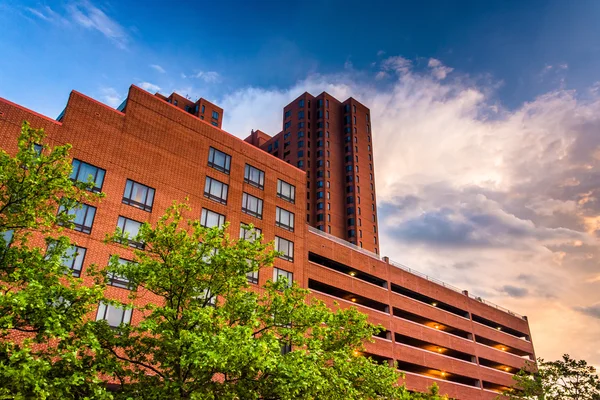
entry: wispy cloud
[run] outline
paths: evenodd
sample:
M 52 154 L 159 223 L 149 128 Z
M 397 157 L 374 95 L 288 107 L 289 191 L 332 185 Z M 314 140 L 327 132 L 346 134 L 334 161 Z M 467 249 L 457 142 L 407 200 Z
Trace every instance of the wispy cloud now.
M 442 64 L 443 63 L 439 60 L 434 58 L 430 58 L 428 62 L 428 66 L 431 70 L 433 76 L 440 80 L 441 80 L 445 79 L 448 74 L 453 71 L 453 68 L 448 67 Z
M 44 21 L 59 25 L 68 25 L 69 21 L 61 15 L 48 6 L 42 6 L 44 7 L 36 8 L 26 7 L 25 10 L 34 16 Z
M 593 305 L 580 307 L 574 307 L 575 310 L 594 318 L 600 319 L 600 303 L 598 303 Z
M 137 85 L 141 88 L 150 92 L 158 92 L 162 89 L 160 87 L 154 84 L 147 82 L 141 82 Z
M 401 56 L 393 56 L 389 57 L 382 61 L 382 69 L 385 71 L 393 71 L 397 73 L 403 74 L 409 72 L 412 66 L 412 61 Z
M 166 73 L 165 69 L 161 66 L 156 64 L 151 64 L 150 67 L 151 68 L 155 70 L 160 73 Z
M 216 83 L 221 81 L 221 75 L 218 73 L 214 71 L 200 71 L 193 75 L 193 76 L 206 82 L 207 83 Z
M 121 49 L 126 49 L 130 39 L 125 29 L 115 20 L 110 17 L 103 11 L 87 0 L 69 3 L 61 12 L 56 11 L 49 6 L 45 6 L 37 8 L 27 7 L 25 9 L 28 13 L 43 21 L 59 25 L 70 26 L 80 26 L 100 33 L 117 45 Z
M 100 98 L 103 102 L 112 107 L 116 107 L 120 105 L 123 101 L 124 97 L 119 94 L 117 90 L 111 87 L 104 87 L 100 89 Z

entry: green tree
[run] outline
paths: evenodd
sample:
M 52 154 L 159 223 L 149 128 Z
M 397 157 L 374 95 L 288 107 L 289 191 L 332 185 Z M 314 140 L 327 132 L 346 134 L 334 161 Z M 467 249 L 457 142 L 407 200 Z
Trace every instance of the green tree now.
M 69 226 L 72 216 L 68 211 L 57 213 L 59 205 L 66 210 L 75 209 L 81 201 L 94 201 L 98 196 L 88 191 L 90 183 L 75 183 L 70 179 L 71 167 L 68 154 L 70 145 L 51 148 L 44 143 L 44 130 L 37 130 L 24 123 L 19 137 L 16 155 L 12 156 L 4 151 L 0 150 L 0 398 L 78 398 L 88 394 L 103 396 L 104 389 L 91 363 L 93 359 L 81 351 L 87 338 L 76 334 L 83 328 L 86 314 L 90 312 L 102 294 L 101 286 L 86 287 L 62 264 L 71 244 L 68 238 L 60 235 L 59 225 Z
M 136 325 L 123 324 L 115 330 L 102 321 L 96 327 L 104 353 L 97 354 L 114 367 L 114 379 L 122 383 L 116 398 L 179 399 L 403 399 L 413 398 L 404 387 L 398 385 L 399 373 L 388 365 L 380 365 L 369 358 L 358 355 L 364 344 L 379 329 L 367 322 L 366 316 L 353 308 L 333 312 L 324 303 L 310 298 L 308 291 L 289 284 L 285 279 L 268 283 L 259 290 L 249 290 L 246 274 L 271 265 L 277 254 L 259 240 L 231 239 L 226 232 L 226 228 L 205 228 L 196 220 L 188 220 L 183 217 L 189 210 L 186 205 L 173 205 L 154 227 L 144 223 L 136 238 L 127 238 L 119 232 L 109 238 L 125 244 L 131 239 L 145 244 L 144 250 L 136 250 L 132 262 L 122 264 L 114 257 L 106 271 L 127 279 L 136 288 L 131 293 L 131 307 L 145 315 L 143 321 Z
M 534 400 L 600 400 L 600 381 L 595 368 L 587 364 L 586 360 L 574 360 L 566 353 L 561 360 L 553 361 L 545 361 L 539 357 L 537 364 L 537 371 L 533 365 L 526 366 L 514 376 L 516 383 L 513 389 L 504 397 L 513 400 L 523 399 Z

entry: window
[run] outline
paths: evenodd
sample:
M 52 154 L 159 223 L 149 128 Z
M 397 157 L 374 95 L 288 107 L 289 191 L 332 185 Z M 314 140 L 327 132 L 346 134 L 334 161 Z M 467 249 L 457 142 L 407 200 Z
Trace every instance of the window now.
M 225 173 L 229 174 L 231 161 L 231 156 L 216 149 L 210 146 L 208 165 L 213 168 Z
M 219 113 L 215 111 L 213 111 L 212 114 L 212 118 L 215 119 L 219 119 Z
M 72 166 L 72 172 L 70 176 L 73 181 L 77 181 L 84 182 L 92 181 L 94 185 L 91 190 L 94 192 L 100 192 L 102 188 L 105 174 L 105 170 L 84 162 L 77 159 L 73 159 Z
M 280 180 L 278 180 L 277 191 L 277 195 L 281 198 L 292 203 L 296 202 L 295 201 L 295 186 L 292 185 L 284 181 Z
M 277 236 L 275 238 L 275 251 L 282 253 L 278 256 L 281 258 L 288 261 L 293 262 L 294 254 L 294 243 L 290 241 Z
M 298 141 L 298 148 L 300 148 L 304 147 L 304 141 L 300 140 L 302 141 Z
M 207 228 L 220 227 L 224 224 L 225 220 L 225 216 L 207 209 L 203 208 L 201 215 L 201 225 Z
M 304 122 L 298 122 L 298 129 L 300 129 L 304 127 Z
M 285 133 L 283 137 L 284 140 L 290 139 L 288 138 L 292 135 L 291 134 L 290 132 L 286 133 Z
M 318 170 L 317 173 L 317 178 L 322 178 L 324 175 L 324 171 L 322 170 Z
M 356 237 L 356 231 L 352 229 L 353 230 L 348 230 L 348 237 Z
M 294 213 L 286 210 L 276 206 L 276 226 L 286 229 L 290 231 L 294 231 Z
M 291 115 L 291 110 L 287 110 L 286 112 L 285 110 L 284 118 L 286 119 L 290 117 Z
M 299 168 L 303 168 L 304 164 L 303 160 L 299 160 L 297 163 L 297 167 Z
M 126 278 L 116 274 L 112 272 L 108 272 L 107 276 L 109 285 L 121 288 L 128 289 L 132 289 L 132 285 L 130 281 Z M 127 264 L 132 261 L 120 258 L 118 260 L 118 264 Z
M 68 248 L 62 258 L 62 265 L 70 269 L 74 277 L 80 277 L 87 248 L 85 248 L 73 245 Z
M 264 177 L 265 175 L 263 171 L 256 168 L 246 163 L 245 170 L 245 174 L 244 178 L 245 182 L 262 189 L 264 188 Z
M 348 218 L 347 220 L 347 224 L 348 226 L 352 226 L 355 225 L 355 218 Z
M 207 176 L 205 180 L 204 196 L 210 199 L 218 202 L 222 204 L 226 204 L 228 196 L 228 185 L 224 183 L 212 178 Z
M 273 282 L 277 282 L 282 279 L 280 278 L 285 278 L 287 281 L 288 286 L 291 287 L 293 283 L 293 273 L 282 269 L 276 268 L 274 268 L 273 273 Z
M 90 235 L 96 211 L 96 207 L 91 206 L 86 204 L 80 204 L 80 208 L 78 207 L 66 210 L 62 205 L 59 209 L 59 213 L 64 212 L 68 215 L 72 215 L 75 217 L 71 221 L 73 224 L 73 229 Z
M 205 105 L 202 105 L 201 108 L 201 113 L 203 113 L 204 115 L 205 109 Z
M 317 110 L 317 118 L 319 119 L 323 118 L 323 111 L 321 110 Z
M 272 152 L 273 148 L 273 144 L 269 144 L 268 147 L 268 152 Z
M 326 99 L 326 107 L 329 107 L 329 101 L 330 100 Z
M 346 113 L 350 111 L 350 104 L 345 104 L 344 107 L 344 112 Z
M 248 284 L 249 283 L 254 284 L 258 284 L 259 272 L 257 271 L 251 271 L 246 274 Z
M 329 119 L 329 111 L 326 111 L 326 119 Z
M 251 229 L 249 225 L 242 223 L 240 226 L 240 239 L 242 239 L 253 242 L 254 241 L 259 238 L 262 233 L 261 229 L 255 227 Z
M 323 106 L 323 101 L 322 99 L 318 99 L 317 102 L 317 107 L 320 108 Z
M 322 191 L 317 191 L 316 195 L 317 199 L 322 199 L 324 196 L 324 192 Z
M 242 208 L 242 212 L 254 216 L 258 218 L 262 218 L 263 200 L 251 195 L 244 192 L 243 195 Z
M 324 207 L 324 203 L 320 202 L 318 203 L 317 204 L 317 210 L 322 210 Z
M 142 223 L 119 215 L 117 227 L 127 236 L 127 242 L 130 246 L 142 249 L 144 248 L 143 242 L 135 240 L 138 235 L 140 227 L 141 227 Z
M 304 99 L 300 99 L 302 100 L 299 100 L 298 105 L 300 107 L 304 107 Z
M 297 134 L 298 138 L 303 137 L 304 137 L 304 131 L 299 131 Z
M 324 221 L 324 214 L 320 213 L 322 214 L 317 214 L 317 222 L 320 222 Z
M 127 179 L 126 184 L 125 190 L 122 201 L 124 203 L 144 210 L 150 212 L 152 211 L 153 202 L 155 193 L 155 189 L 149 187 L 129 179 Z
M 299 152 L 298 150 L 297 157 L 300 158 L 304 157 L 304 153 L 303 150 L 300 150 Z
M 322 181 L 317 181 L 317 188 L 323 188 L 324 184 L 324 182 Z
M 349 207 L 348 209 L 347 207 L 347 215 L 351 215 L 354 214 L 354 209 L 353 207 Z
M 298 119 L 303 119 L 304 117 L 304 111 L 299 111 L 298 114 Z
M 316 156 L 319 157 L 323 157 L 323 150 L 318 150 Z
M 97 321 L 103 320 L 107 321 L 108 325 L 113 328 L 117 328 L 122 324 L 128 324 L 131 322 L 132 310 L 130 309 L 125 309 L 123 305 L 123 307 L 116 307 L 112 305 L 101 303 L 99 305 L 96 320 Z

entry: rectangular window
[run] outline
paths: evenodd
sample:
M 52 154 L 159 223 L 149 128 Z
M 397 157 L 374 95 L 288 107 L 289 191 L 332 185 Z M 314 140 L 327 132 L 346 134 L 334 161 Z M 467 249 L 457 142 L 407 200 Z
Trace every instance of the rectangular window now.
M 294 243 L 288 240 L 275 236 L 275 250 L 282 253 L 278 256 L 281 258 L 288 261 L 293 262 L 294 252 Z
M 94 192 L 100 192 L 102 188 L 105 174 L 105 170 L 82 161 L 77 159 L 73 159 L 72 164 L 72 172 L 69 178 L 74 181 L 86 182 L 91 181 L 94 185 L 91 190 Z
M 298 119 L 303 119 L 304 117 L 304 111 L 299 111 L 298 114 Z
M 265 175 L 263 171 L 252 166 L 246 163 L 245 170 L 245 174 L 244 178 L 245 182 L 262 189 L 264 188 L 264 177 Z
M 291 126 L 291 121 L 287 121 L 289 122 L 285 122 L 284 126 L 284 130 L 286 130 L 290 128 Z
M 217 119 L 219 119 L 219 113 L 215 111 L 213 111 L 212 114 L 212 118 Z
M 149 187 L 129 179 L 127 179 L 126 184 L 125 190 L 122 201 L 124 203 L 144 210 L 150 212 L 152 211 L 154 197 L 155 193 L 155 189 Z
M 125 307 L 118 307 L 100 302 L 98 309 L 96 320 L 97 321 L 103 320 L 107 321 L 108 325 L 113 328 L 117 328 L 122 324 L 129 324 L 131 321 L 132 313 L 132 309 L 125 309 Z
M 68 248 L 62 258 L 62 265 L 70 269 L 74 277 L 80 277 L 87 248 L 85 248 L 73 245 Z
M 207 228 L 220 227 L 224 224 L 225 220 L 225 216 L 207 209 L 203 208 L 201 215 L 201 225 Z
M 281 198 L 292 203 L 296 202 L 295 201 L 295 186 L 292 185 L 284 181 L 280 180 L 278 180 L 277 191 L 277 195 Z
M 300 107 L 304 107 L 304 99 L 300 99 L 302 100 L 299 100 L 298 105 Z
M 259 238 L 262 233 L 261 229 L 255 227 L 251 230 L 249 225 L 242 223 L 240 225 L 240 239 L 248 240 L 253 242 L 255 240 Z
M 68 215 L 74 215 L 74 219 L 70 220 L 73 224 L 73 229 L 90 235 L 96 211 L 96 207 L 85 204 L 79 204 L 82 206 L 80 208 L 78 207 L 66 210 L 62 205 L 59 209 L 59 213 L 64 212 Z
M 202 105 L 201 107 L 201 111 L 204 115 L 205 109 L 205 105 Z
M 282 279 L 280 278 L 285 278 L 287 281 L 288 286 L 291 287 L 293 283 L 293 273 L 279 268 L 274 267 L 273 272 L 273 282 L 277 282 Z
M 116 274 L 112 272 L 108 272 L 107 276 L 109 285 L 117 287 L 131 290 L 133 288 L 131 282 L 126 278 Z M 126 264 L 132 261 L 120 258 L 118 260 L 118 264 Z
M 204 196 L 210 199 L 218 202 L 222 204 L 226 204 L 228 196 L 228 185 L 224 183 L 212 178 L 207 176 L 205 180 Z
M 286 119 L 290 117 L 291 115 L 291 110 L 287 110 L 286 112 L 285 110 L 284 118 Z
M 246 274 L 247 279 L 248 283 L 254 284 L 258 284 L 259 274 L 259 272 L 257 271 L 251 271 Z
M 294 213 L 288 211 L 279 207 L 276 207 L 276 226 L 286 229 L 293 232 L 294 230 Z
M 243 195 L 242 208 L 242 212 L 254 216 L 258 218 L 262 218 L 263 200 L 251 195 L 244 192 Z
M 137 235 L 138 237 L 140 226 L 141 228 L 142 223 L 119 215 L 117 227 L 118 226 L 124 234 L 127 234 L 127 243 L 131 246 L 141 249 L 145 248 L 143 242 L 136 240 Z
M 211 146 L 209 150 L 209 155 L 208 164 L 209 166 L 218 170 L 225 173 L 229 174 L 231 161 L 231 156 L 216 149 Z

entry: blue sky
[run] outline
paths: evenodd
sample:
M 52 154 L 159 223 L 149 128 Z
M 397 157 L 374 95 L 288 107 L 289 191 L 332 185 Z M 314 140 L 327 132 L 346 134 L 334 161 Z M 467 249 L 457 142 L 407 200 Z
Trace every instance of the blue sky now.
M 341 99 L 353 96 L 371 108 L 382 254 L 528 316 L 538 356 L 556 359 L 566 352 L 600 366 L 600 137 L 600 1 L 433 1 L 405 2 L 379 1 L 276 2 L 143 2 L 85 0 L 64 2 L 0 2 L 0 96 L 55 118 L 63 108 L 72 88 L 115 107 L 124 99 L 132 82 L 149 90 L 208 98 L 224 108 L 224 129 L 243 138 L 256 127 L 275 134 L 281 129 L 281 108 L 305 90 L 317 94 L 324 90 Z
M 219 73 L 219 85 L 195 84 L 202 95 L 218 99 L 226 92 L 243 86 L 288 87 L 311 72 L 334 73 L 350 61 L 355 68 L 369 70 L 379 51 L 412 59 L 433 57 L 474 77 L 486 77 L 502 84 L 497 94 L 506 106 L 515 107 L 549 89 L 559 79 L 567 79 L 572 89 L 592 84 L 600 65 L 600 45 L 594 41 L 599 29 L 596 23 L 600 3 L 589 1 L 570 2 L 544 1 L 452 2 L 448 1 L 396 2 L 327 1 L 321 4 L 311 1 L 289 7 L 277 2 L 222 1 L 217 3 L 151 2 L 143 8 L 139 2 L 78 2 L 8 1 L 0 4 L 0 46 L 3 56 L 0 60 L 0 94 L 40 110 L 56 114 L 72 88 L 94 95 L 108 86 L 122 93 L 130 83 L 151 82 L 164 90 L 189 87 L 180 74 L 191 76 L 201 71 Z M 540 72 L 548 65 L 563 65 L 570 67 L 561 76 L 540 78 Z M 168 74 L 162 75 L 148 65 L 160 65 Z M 97 10 L 104 14 L 101 18 L 93 13 Z

